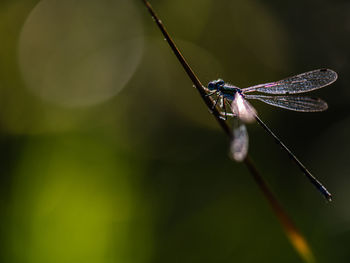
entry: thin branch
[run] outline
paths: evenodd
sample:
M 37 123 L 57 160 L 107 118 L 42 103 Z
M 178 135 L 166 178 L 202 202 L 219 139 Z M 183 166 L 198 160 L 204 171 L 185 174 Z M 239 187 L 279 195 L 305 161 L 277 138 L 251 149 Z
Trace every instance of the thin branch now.
M 255 181 L 258 185 L 264 196 L 267 200 L 281 224 L 288 238 L 298 253 L 303 259 L 306 262 L 311 263 L 315 262 L 313 254 L 308 243 L 304 237 L 295 225 L 292 220 L 288 215 L 276 198 L 272 193 L 268 186 L 261 176 L 249 157 L 245 158 L 245 163 L 249 170 Z
M 249 156 L 247 156 L 244 163 L 253 177 L 255 181 L 265 197 L 282 226 L 287 236 L 295 249 L 305 262 L 314 262 L 314 258 L 311 250 L 307 242 L 299 230 L 295 226 L 291 219 L 268 187 L 266 183 L 251 160 Z M 232 132 L 226 121 L 222 119 L 220 114 L 213 101 L 206 93 L 202 84 L 187 62 L 166 30 L 161 20 L 160 20 L 147 0 L 142 0 L 146 6 L 152 17 L 162 33 L 170 47 L 186 72 L 198 92 L 210 111 L 212 112 L 216 120 L 231 141 L 232 139 Z
M 207 95 L 204 89 L 202 84 L 178 49 L 174 42 L 166 30 L 162 22 L 155 13 L 151 6 L 149 2 L 145 0 L 142 0 L 147 7 L 152 17 L 161 31 L 167 42 L 170 46 L 175 55 L 190 78 L 194 86 L 197 90 L 204 101 L 208 108 L 212 112 L 215 117 L 217 121 L 224 131 L 231 139 L 232 135 L 230 129 L 225 121 L 220 118 L 220 114 L 216 107 L 213 107 L 214 103 L 212 99 Z

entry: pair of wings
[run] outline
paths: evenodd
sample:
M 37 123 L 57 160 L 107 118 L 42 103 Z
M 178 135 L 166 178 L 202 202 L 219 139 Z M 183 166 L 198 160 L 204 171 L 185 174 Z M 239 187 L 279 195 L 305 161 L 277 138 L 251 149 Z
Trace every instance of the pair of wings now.
M 334 82 L 337 78 L 337 73 L 329 69 L 320 69 L 311 71 L 287 78 L 279 81 L 262 84 L 242 89 L 242 94 L 237 94 L 231 104 L 232 112 L 238 117 L 233 130 L 233 139 L 231 145 L 231 151 L 233 158 L 237 161 L 243 161 L 248 151 L 248 134 L 244 123 L 255 121 L 256 111 L 245 99 L 256 99 L 271 105 L 285 109 L 303 112 L 315 112 L 327 110 L 328 106 L 327 103 L 320 99 L 302 96 L 288 96 L 291 94 L 295 94 L 307 92 L 324 87 Z M 279 95 L 280 96 L 256 95 L 250 95 L 245 93 L 256 92 Z
M 274 106 L 290 110 L 304 112 L 315 112 L 327 110 L 328 106 L 326 102 L 318 98 L 307 97 L 303 96 L 290 96 L 288 95 L 303 93 L 321 88 L 331 84 L 337 79 L 337 73 L 329 69 L 318 69 L 287 78 L 279 81 L 262 84 L 242 89 L 242 95 L 238 94 L 232 102 L 232 107 L 233 113 L 239 117 L 244 122 L 250 122 L 254 120 L 253 112 L 255 113 L 252 106 L 247 102 L 242 99 L 255 99 Z M 256 95 L 249 95 L 250 92 L 258 92 L 277 95 L 280 96 Z

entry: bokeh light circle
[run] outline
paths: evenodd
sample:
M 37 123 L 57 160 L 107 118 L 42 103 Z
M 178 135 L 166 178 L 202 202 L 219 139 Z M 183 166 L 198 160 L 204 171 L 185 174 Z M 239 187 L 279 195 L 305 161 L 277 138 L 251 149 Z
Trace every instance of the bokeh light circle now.
M 114 1 L 104 0 L 100 1 L 84 0 L 71 1 L 67 0 L 43 0 L 32 11 L 25 22 L 20 36 L 19 53 L 19 62 L 22 75 L 27 86 L 35 94 L 45 100 L 62 106 L 75 107 L 93 105 L 104 101 L 115 95 L 123 88 L 135 71 L 142 55 L 143 43 L 142 30 L 139 16 L 131 2 L 127 0 L 120 0 Z

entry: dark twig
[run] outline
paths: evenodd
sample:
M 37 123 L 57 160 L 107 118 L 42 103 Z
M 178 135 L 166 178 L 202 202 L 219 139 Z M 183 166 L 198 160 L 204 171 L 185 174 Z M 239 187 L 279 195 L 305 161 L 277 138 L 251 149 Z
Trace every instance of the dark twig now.
M 313 255 L 305 239 L 298 229 L 295 226 L 291 219 L 281 206 L 276 198 L 271 191 L 251 160 L 248 155 L 244 161 L 244 162 L 249 171 L 273 210 L 276 216 L 280 222 L 289 239 L 296 250 L 305 262 L 314 262 Z M 176 56 L 197 90 L 210 111 L 212 112 L 216 120 L 231 141 L 232 139 L 232 133 L 230 128 L 227 124 L 225 120 L 222 119 L 214 101 L 206 93 L 204 87 L 183 56 L 166 30 L 162 22 L 155 13 L 149 2 L 146 0 L 142 0 L 146 6 L 152 17 L 164 36 L 167 42 Z

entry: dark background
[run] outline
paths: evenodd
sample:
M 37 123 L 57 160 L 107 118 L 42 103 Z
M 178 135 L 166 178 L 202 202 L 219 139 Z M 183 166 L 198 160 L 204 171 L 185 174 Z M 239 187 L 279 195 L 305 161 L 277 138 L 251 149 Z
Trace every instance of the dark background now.
M 141 1 L 133 0 L 42 0 L 1 0 L 0 5 L 0 142 L 1 163 L 0 184 L 0 262 L 133 262 L 302 262 L 285 236 L 277 220 L 243 164 L 233 162 L 228 157 L 228 140 L 206 108 L 150 17 Z M 349 87 L 350 1 L 177 0 L 153 0 L 152 4 L 203 83 L 220 78 L 242 88 L 279 79 L 314 69 L 327 67 L 336 71 L 340 78 L 332 85 L 312 93 L 328 101 L 329 109 L 321 113 L 296 113 L 253 102 L 260 116 L 334 195 L 334 201 L 328 204 L 296 167 L 257 123 L 249 125 L 250 155 L 271 188 L 308 240 L 318 262 L 350 262 L 349 158 L 350 148 Z

